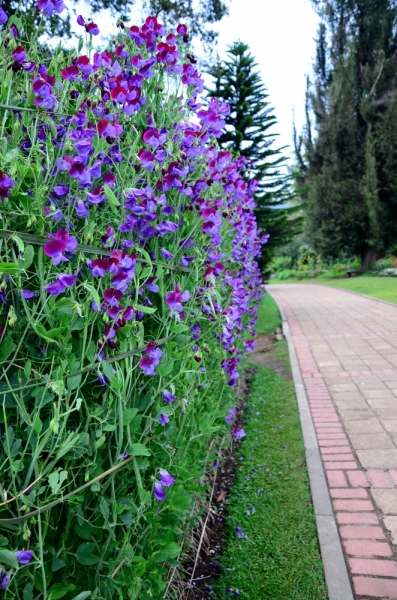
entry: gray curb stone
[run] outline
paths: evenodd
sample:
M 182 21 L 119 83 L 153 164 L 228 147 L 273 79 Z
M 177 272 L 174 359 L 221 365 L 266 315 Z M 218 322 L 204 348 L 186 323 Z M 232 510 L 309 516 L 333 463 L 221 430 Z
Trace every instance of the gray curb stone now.
M 314 510 L 316 518 L 317 529 L 329 600 L 354 600 L 353 594 L 339 536 L 322 462 L 314 426 L 293 340 L 285 312 L 273 296 L 278 306 L 282 320 L 283 332 L 288 344 L 292 372 L 306 452 L 306 458 Z

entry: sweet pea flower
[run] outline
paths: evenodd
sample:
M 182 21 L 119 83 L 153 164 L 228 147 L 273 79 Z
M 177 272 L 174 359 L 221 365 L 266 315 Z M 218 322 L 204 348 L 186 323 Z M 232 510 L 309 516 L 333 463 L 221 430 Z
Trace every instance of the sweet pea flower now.
M 17 551 L 16 550 L 15 555 L 19 564 L 24 565 L 30 563 L 33 557 L 32 551 L 28 550 L 26 551 Z
M 51 241 L 47 242 L 44 246 L 44 253 L 48 256 L 52 258 L 52 264 L 55 266 L 59 265 L 62 262 L 68 262 L 69 258 L 64 255 L 64 252 L 71 254 L 74 252 L 77 246 L 77 241 L 74 236 L 70 236 L 68 232 L 64 230 L 60 229 L 56 233 Z
M 18 46 L 14 51 L 13 49 L 12 55 L 16 63 L 20 64 L 24 62 L 26 58 L 26 53 L 23 47 L 22 46 Z
M 14 187 L 15 184 L 13 180 L 10 178 L 8 176 L 4 171 L 0 170 L 0 200 L 5 199 L 3 198 L 8 198 L 10 193 L 10 188 Z
M 1 6 L 0 9 L 0 26 L 4 24 L 8 21 L 8 17 L 3 8 Z
M 87 32 L 88 33 L 95 36 L 99 35 L 100 31 L 98 27 L 95 23 L 91 22 L 87 24 L 86 23 L 85 28 Z
M 165 296 L 165 302 L 171 309 L 171 313 L 178 315 L 182 320 L 184 317 L 183 309 L 182 302 L 187 302 L 190 298 L 190 292 L 187 290 L 182 293 L 180 291 L 180 287 L 178 283 L 175 287 L 173 292 L 168 292 Z
M 242 428 L 237 424 L 234 428 L 232 434 L 233 432 L 233 436 L 237 439 L 240 439 L 246 436 L 244 429 Z
M 163 353 L 156 345 L 154 341 L 146 346 L 146 350 L 147 354 L 140 359 L 139 363 L 139 367 L 146 375 L 151 376 L 155 376 L 155 369 L 158 365 L 163 354 Z
M 73 275 L 65 274 L 60 274 L 57 276 L 57 280 L 52 283 L 47 285 L 45 289 L 50 295 L 55 296 L 60 294 L 64 292 L 69 287 L 73 286 L 77 280 L 77 276 Z
M 50 16 L 52 16 L 52 15 L 54 11 L 60 14 L 65 8 L 63 1 L 64 0 L 38 0 L 38 8 L 41 12 L 42 11 Z
M 165 493 L 161 484 L 162 483 L 156 482 L 154 485 L 154 495 L 157 500 L 161 501 L 165 500 L 166 496 L 166 493 Z
M 2 578 L 1 583 L 1 589 L 3 590 L 7 589 L 8 586 L 10 582 L 11 578 L 11 574 L 9 573 Z
M 159 421 L 162 426 L 165 426 L 169 421 L 169 417 L 165 414 L 160 412 Z
M 163 393 L 163 400 L 169 403 L 171 403 L 175 401 L 175 395 L 171 394 L 168 390 L 164 390 Z
M 175 479 L 169 474 L 169 472 L 163 469 L 160 469 L 160 482 L 164 487 L 168 487 L 174 484 L 175 483 Z

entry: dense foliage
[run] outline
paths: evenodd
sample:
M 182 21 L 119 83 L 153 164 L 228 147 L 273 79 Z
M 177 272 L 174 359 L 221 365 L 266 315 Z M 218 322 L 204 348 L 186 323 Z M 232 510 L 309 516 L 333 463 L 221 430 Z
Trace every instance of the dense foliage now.
M 257 304 L 261 296 L 259 272 L 255 260 L 262 245 L 255 221 L 252 188 L 242 177 L 245 161 L 218 149 L 216 140 L 222 130 L 229 107 L 215 99 L 204 108 L 198 99 L 204 85 L 186 45 L 188 30 L 184 23 L 168 35 L 155 17 L 148 17 L 142 27 L 121 27 L 112 51 L 92 52 L 92 37 L 98 29 L 95 23 L 77 18 L 87 37 L 71 55 L 58 47 L 51 57 L 42 54 L 34 36 L 26 43 L 23 22 L 0 9 L 0 59 L 3 76 L 0 91 L 0 216 L 0 337 L 1 369 L 0 392 L 0 585 L 7 598 L 40 599 L 130 598 L 142 600 L 172 596 L 169 573 L 178 563 L 184 534 L 193 524 L 193 498 L 203 488 L 200 480 L 215 458 L 218 428 L 233 420 L 230 389 L 238 381 L 238 365 L 245 350 L 253 350 Z M 60 9 L 59 0 L 38 1 L 44 11 Z M 233 421 L 229 435 L 245 435 L 239 423 Z
M 297 152 L 309 191 L 308 235 L 314 247 L 325 255 L 336 257 L 342 252 L 361 255 L 363 270 L 367 269 L 375 259 L 393 246 L 397 238 L 396 212 L 397 208 L 397 132 L 396 124 L 397 98 L 396 62 L 397 38 L 397 4 L 388 0 L 312 0 L 322 18 L 317 40 L 317 49 L 313 80 L 308 89 L 308 120 L 303 139 L 303 147 L 297 144 Z M 315 134 L 310 123 L 314 116 Z
M 256 214 L 259 226 L 269 235 L 269 240 L 262 252 L 262 266 L 267 265 L 273 256 L 275 249 L 289 242 L 301 229 L 301 219 L 295 217 L 296 208 L 292 207 L 291 202 L 295 194 L 291 178 L 286 169 L 286 157 L 283 153 L 283 149 L 273 147 L 277 136 L 274 131 L 276 121 L 265 87 L 257 70 L 257 65 L 247 45 L 241 42 L 236 42 L 228 49 L 228 58 L 213 67 L 211 73 L 214 79 L 213 87 L 208 92 L 210 97 L 217 98 L 229 104 L 231 113 L 225 117 L 226 127 L 219 139 L 220 144 L 235 155 L 242 155 L 248 160 L 248 167 L 245 173 L 245 178 L 252 182 L 256 179 L 255 199 L 257 203 Z

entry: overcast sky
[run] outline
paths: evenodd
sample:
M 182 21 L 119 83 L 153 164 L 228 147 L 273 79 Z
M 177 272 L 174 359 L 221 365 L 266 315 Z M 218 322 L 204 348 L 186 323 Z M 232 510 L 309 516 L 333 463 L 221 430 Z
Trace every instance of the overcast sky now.
M 314 40 L 318 25 L 318 18 L 312 8 L 309 0 L 230 0 L 230 14 L 214 27 L 219 33 L 218 52 L 223 59 L 228 46 L 238 39 L 249 44 L 253 55 L 257 61 L 260 73 L 269 93 L 269 100 L 273 107 L 278 123 L 273 129 L 279 133 L 278 146 L 291 146 L 290 151 L 292 155 L 292 124 L 294 110 L 298 133 L 301 130 L 304 120 L 305 76 L 310 72 L 315 50 Z M 108 11 L 102 11 L 93 18 L 105 36 L 116 32 L 115 21 L 109 17 Z M 87 16 L 89 3 L 81 0 L 78 11 Z M 141 4 L 138 0 L 136 7 L 136 23 L 141 24 L 140 8 Z M 81 28 L 74 24 L 73 30 L 81 32 Z M 95 43 L 102 43 L 99 37 Z
M 311 6 L 309 0 L 230 0 L 230 15 L 224 18 L 217 27 L 219 34 L 219 53 L 223 59 L 228 45 L 239 39 L 250 46 L 253 55 L 258 63 L 261 75 L 269 93 L 269 100 L 275 109 L 274 113 L 278 121 L 277 129 L 280 135 L 279 139 L 280 145 L 292 145 L 292 126 L 294 109 L 298 132 L 304 123 L 305 76 L 310 70 L 315 51 L 315 38 L 318 25 L 318 18 Z

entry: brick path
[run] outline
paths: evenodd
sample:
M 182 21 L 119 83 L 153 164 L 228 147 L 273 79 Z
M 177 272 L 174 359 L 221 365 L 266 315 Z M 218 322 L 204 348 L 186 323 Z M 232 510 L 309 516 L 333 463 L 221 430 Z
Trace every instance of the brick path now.
M 397 308 L 340 290 L 319 285 L 279 284 L 269 286 L 269 290 L 285 311 L 294 341 L 328 481 L 330 494 L 356 599 L 397 599 Z

